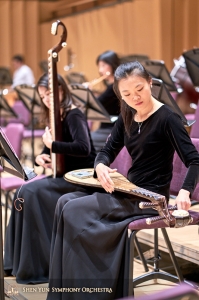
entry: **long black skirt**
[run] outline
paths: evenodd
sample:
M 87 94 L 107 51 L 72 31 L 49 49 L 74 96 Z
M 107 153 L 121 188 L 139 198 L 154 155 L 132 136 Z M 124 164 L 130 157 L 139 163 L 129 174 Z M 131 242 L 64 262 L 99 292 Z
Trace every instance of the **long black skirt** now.
M 138 207 L 141 198 L 117 192 L 110 194 L 102 192 L 96 192 L 92 194 L 78 192 L 65 195 L 60 198 L 57 204 L 51 249 L 51 258 L 49 282 L 49 292 L 46 300 L 91 300 L 95 299 L 102 300 L 111 300 L 123 297 L 123 287 L 125 242 L 127 237 L 128 229 L 128 225 L 131 221 L 148 216 L 158 215 L 153 209 L 142 210 Z
M 13 202 L 17 198 L 24 198 L 24 203 L 20 203 L 18 200 L 14 202 L 19 210 L 19 204 L 22 204 L 22 210 L 18 211 L 13 204 L 9 223 L 6 232 L 4 262 L 4 270 L 16 277 L 16 282 L 25 284 L 29 283 L 34 284 L 48 282 L 51 238 L 53 225 L 53 221 L 55 209 L 58 199 L 64 194 L 84 189 L 80 186 L 67 182 L 62 178 L 56 178 L 48 177 L 43 179 L 32 182 L 22 186 L 21 190 L 16 192 Z

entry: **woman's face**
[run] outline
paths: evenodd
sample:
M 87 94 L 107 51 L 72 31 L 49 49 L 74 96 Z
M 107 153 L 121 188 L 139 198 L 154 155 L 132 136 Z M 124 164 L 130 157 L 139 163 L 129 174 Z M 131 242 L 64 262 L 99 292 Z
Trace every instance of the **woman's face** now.
M 110 65 L 103 61 L 99 61 L 98 65 L 98 69 L 99 73 L 101 76 L 106 75 L 112 75 L 113 73 L 112 67 Z
M 43 86 L 39 86 L 38 89 L 39 94 L 41 99 L 46 107 L 49 109 L 50 109 L 50 90 Z M 60 103 L 63 99 L 63 90 L 61 86 L 60 85 L 58 89 L 59 93 L 59 97 Z
M 39 95 L 44 104 L 47 108 L 50 108 L 50 90 L 43 86 L 38 86 L 38 89 Z
M 151 79 L 148 83 L 145 78 L 135 75 L 133 75 L 126 78 L 120 80 L 119 84 L 118 82 L 118 87 L 122 98 L 129 106 L 133 108 L 137 111 L 139 111 L 143 109 L 148 105 L 151 100 L 151 89 L 150 87 L 151 83 Z

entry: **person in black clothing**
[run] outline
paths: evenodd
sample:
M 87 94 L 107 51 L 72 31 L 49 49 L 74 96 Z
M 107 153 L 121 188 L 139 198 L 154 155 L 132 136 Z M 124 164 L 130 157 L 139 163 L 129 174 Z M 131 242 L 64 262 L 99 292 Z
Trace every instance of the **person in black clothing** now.
M 105 52 L 98 56 L 96 62 L 98 66 L 99 74 L 102 76 L 108 74 L 105 80 L 107 88 L 106 89 L 97 99 L 104 107 L 111 117 L 112 116 L 118 116 L 119 114 L 119 103 L 118 99 L 113 90 L 114 73 L 120 62 L 118 57 L 116 53 L 112 51 L 105 51 Z M 90 133 L 97 153 L 99 152 L 104 145 L 109 134 L 110 134 L 112 127 L 113 129 L 114 122 L 112 123 L 101 123 L 100 127 L 95 131 Z
M 37 283 L 48 282 L 51 237 L 55 207 L 58 199 L 61 195 L 78 190 L 82 190 L 81 186 L 76 185 L 66 182 L 63 177 L 55 178 L 49 177 L 31 182 L 21 187 L 15 194 L 13 202 L 18 206 L 19 202 L 15 199 L 23 198 L 25 203 L 21 203 L 22 207 L 21 211 L 16 210 L 13 204 L 10 220 L 6 233 L 4 264 L 4 269 L 7 274 L 10 273 L 15 276 L 18 283 L 31 283 L 35 284 Z M 43 135 L 44 149 L 41 154 L 36 157 L 35 164 L 48 168 L 51 166 L 50 152 L 64 154 L 65 160 L 65 173 L 72 170 L 93 167 L 96 154 L 92 142 L 86 119 L 82 112 L 73 104 L 71 96 L 67 86 L 63 78 L 58 75 L 60 106 L 63 130 L 63 141 L 53 141 L 48 127 Z M 48 75 L 44 74 L 39 80 L 37 85 L 39 94 L 41 98 L 43 106 L 43 117 L 48 126 L 49 121 L 50 93 L 48 86 Z
M 119 66 L 116 70 L 115 74 L 114 89 L 120 101 L 121 113 L 113 128 L 110 136 L 104 147 L 97 155 L 94 166 L 97 177 L 104 190 L 96 188 L 94 192 L 75 192 L 64 195 L 58 200 L 55 215 L 56 236 L 52 239 L 48 300 L 91 300 L 95 298 L 99 300 L 111 300 L 123 297 L 124 271 L 123 267 L 126 239 L 128 232 L 128 225 L 131 221 L 141 218 L 157 215 L 157 211 L 150 208 L 143 210 L 139 208 L 139 203 L 144 200 L 140 197 L 120 192 L 114 191 L 114 185 L 109 175 L 117 170 L 109 167 L 121 149 L 125 146 L 132 158 L 132 164 L 128 172 L 128 179 L 137 186 L 165 196 L 169 201 L 169 191 L 172 174 L 172 163 L 175 150 L 188 168 L 187 175 L 176 199 L 178 209 L 188 210 L 190 206 L 190 196 L 199 180 L 199 155 L 182 123 L 181 118 L 166 105 L 162 104 L 151 95 L 151 78 L 142 65 L 138 62 L 129 62 Z M 71 292 L 53 293 L 52 288 L 70 288 Z M 79 288 L 78 292 L 73 288 Z

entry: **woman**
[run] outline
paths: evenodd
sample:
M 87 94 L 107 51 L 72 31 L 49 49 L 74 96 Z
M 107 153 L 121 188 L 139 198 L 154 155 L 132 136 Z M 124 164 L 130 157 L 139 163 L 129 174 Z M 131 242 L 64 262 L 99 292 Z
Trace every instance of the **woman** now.
M 120 101 L 121 113 L 104 148 L 97 154 L 94 167 L 99 180 L 106 193 L 97 188 L 94 193 L 78 192 L 68 194 L 61 197 L 57 204 L 54 223 L 57 228 L 57 232 L 52 242 L 50 273 L 48 300 L 68 299 L 73 300 L 86 299 L 111 300 L 123 297 L 123 269 L 126 237 L 128 224 L 133 220 L 157 214 L 155 210 L 151 209 L 141 210 L 138 203 L 144 200 L 136 196 L 114 191 L 114 186 L 109 174 L 116 170 L 108 168 L 124 145 L 132 158 L 132 165 L 128 172 L 128 179 L 138 186 L 163 195 L 169 200 L 169 189 L 172 176 L 172 162 L 175 149 L 188 168 L 188 172 L 176 200 L 178 208 L 188 210 L 190 206 L 190 196 L 199 180 L 199 156 L 186 131 L 179 116 L 168 107 L 155 99 L 151 94 L 151 78 L 142 65 L 138 62 L 129 62 L 118 67 L 115 73 L 114 89 Z M 69 289 L 62 293 L 54 293 L 55 288 Z M 77 215 L 82 217 L 77 219 Z
M 96 62 L 98 67 L 99 73 L 102 76 L 107 76 L 105 80 L 106 84 L 106 89 L 97 99 L 104 107 L 110 116 L 118 116 L 119 114 L 119 103 L 117 98 L 113 90 L 114 74 L 114 73 L 120 62 L 118 57 L 116 53 L 112 51 L 106 51 L 97 57 L 97 58 Z M 96 152 L 99 152 L 104 145 L 109 134 L 110 134 L 111 130 L 113 127 L 114 123 L 101 123 L 100 127 L 95 131 L 90 133 L 93 141 Z
M 5 245 L 4 268 L 7 274 L 11 274 L 15 276 L 18 283 L 35 283 L 47 282 L 48 279 L 51 235 L 55 208 L 58 198 L 63 194 L 83 189 L 81 187 L 67 182 L 61 177 L 57 178 L 47 177 L 47 178 L 33 182 L 23 186 L 16 193 L 14 199 L 15 204 L 19 203 L 16 199 L 24 199 L 23 207 L 21 211 L 16 210 L 13 204 L 10 220 L 7 230 Z M 36 157 L 35 161 L 36 165 L 42 166 L 45 168 L 49 168 L 51 164 L 50 152 L 63 154 L 65 159 L 65 172 L 77 169 L 93 167 L 95 156 L 95 151 L 91 140 L 86 118 L 78 108 L 73 104 L 71 96 L 67 86 L 63 78 L 58 75 L 60 108 L 63 132 L 63 141 L 52 141 L 51 130 L 47 128 L 43 136 L 43 140 L 45 147 L 41 154 Z M 37 85 L 39 94 L 41 98 L 44 112 L 43 117 L 48 126 L 49 121 L 50 93 L 48 86 L 48 75 L 44 74 L 39 80 Z

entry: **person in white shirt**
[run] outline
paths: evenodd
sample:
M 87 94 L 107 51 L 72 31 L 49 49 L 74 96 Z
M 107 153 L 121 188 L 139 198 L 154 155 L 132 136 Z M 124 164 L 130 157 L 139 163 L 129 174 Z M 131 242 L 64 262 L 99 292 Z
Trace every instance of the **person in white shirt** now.
M 13 81 L 12 88 L 13 88 L 19 85 L 25 84 L 29 85 L 33 85 L 35 82 L 35 80 L 33 72 L 30 67 L 29 67 L 24 63 L 24 59 L 23 56 L 19 55 L 14 55 L 12 58 L 12 63 L 14 71 L 13 76 Z

